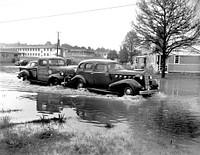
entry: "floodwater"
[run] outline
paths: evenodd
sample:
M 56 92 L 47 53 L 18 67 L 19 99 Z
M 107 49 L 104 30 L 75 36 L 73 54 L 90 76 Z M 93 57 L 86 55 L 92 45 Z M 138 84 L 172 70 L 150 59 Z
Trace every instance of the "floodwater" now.
M 200 79 L 196 78 L 188 79 L 190 78 L 178 79 L 162 79 L 158 81 L 160 86 L 160 91 L 151 97 L 147 98 L 144 98 L 140 96 L 127 96 L 119 97 L 111 95 L 104 95 L 91 93 L 86 90 L 75 90 L 58 86 L 52 87 L 46 86 L 32 85 L 27 82 L 23 82 L 16 78 L 16 72 L 7 73 L 1 70 L 0 75 L 0 117 L 9 116 L 12 118 L 12 122 L 25 122 L 38 119 L 41 117 L 58 117 L 59 114 L 63 114 L 66 118 L 74 118 L 83 123 L 93 124 L 94 126 L 103 127 L 105 123 L 110 122 L 115 126 L 124 125 L 128 125 L 131 130 L 144 137 L 150 137 L 153 139 L 160 139 L 160 141 L 167 141 L 184 145 L 192 145 L 191 149 L 196 149 L 196 152 L 200 152 Z M 10 110 L 14 112 L 5 112 Z

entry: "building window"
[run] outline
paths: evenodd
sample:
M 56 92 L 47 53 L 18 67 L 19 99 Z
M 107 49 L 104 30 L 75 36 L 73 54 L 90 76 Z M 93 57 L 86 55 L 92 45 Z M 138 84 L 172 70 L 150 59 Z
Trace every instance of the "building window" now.
M 174 58 L 174 62 L 175 64 L 179 64 L 180 62 L 180 56 L 179 55 L 175 55 Z
M 5 54 L 3 53 L 1 54 L 2 58 L 5 58 Z

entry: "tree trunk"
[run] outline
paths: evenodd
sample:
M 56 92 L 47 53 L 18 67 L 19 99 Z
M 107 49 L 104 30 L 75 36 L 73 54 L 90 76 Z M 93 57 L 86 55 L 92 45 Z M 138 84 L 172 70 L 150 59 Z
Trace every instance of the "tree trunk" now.
M 165 73 L 166 59 L 166 55 L 164 54 L 163 53 L 161 63 L 162 69 L 161 78 L 165 78 Z

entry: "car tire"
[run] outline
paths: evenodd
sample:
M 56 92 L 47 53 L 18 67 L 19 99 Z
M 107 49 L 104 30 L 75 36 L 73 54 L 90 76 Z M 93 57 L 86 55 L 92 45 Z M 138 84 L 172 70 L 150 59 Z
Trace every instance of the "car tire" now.
M 78 79 L 76 85 L 76 89 L 84 88 L 84 83 L 82 79 Z
M 136 95 L 135 91 L 132 87 L 128 86 L 126 86 L 126 88 L 125 86 L 121 95 Z
M 28 80 L 28 76 L 25 72 L 25 74 L 23 74 L 22 79 L 22 81 L 24 81 Z
M 51 78 L 53 79 L 50 79 L 49 84 L 51 86 L 59 85 L 60 83 L 59 79 L 55 78 Z

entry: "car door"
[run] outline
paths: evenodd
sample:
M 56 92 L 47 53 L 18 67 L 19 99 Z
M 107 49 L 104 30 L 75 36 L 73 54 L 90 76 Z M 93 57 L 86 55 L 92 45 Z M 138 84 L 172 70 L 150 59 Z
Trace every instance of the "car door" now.
M 93 74 L 94 82 L 95 87 L 99 88 L 108 89 L 108 87 L 110 83 L 110 77 L 107 66 L 106 64 L 97 64 L 95 67 Z
M 49 77 L 49 73 L 48 60 L 44 59 L 40 59 L 42 60 L 39 60 L 37 74 L 39 82 L 40 81 L 47 82 Z
M 90 87 L 92 87 L 94 85 L 93 72 L 93 67 L 94 67 L 93 63 L 87 63 L 86 65 L 85 63 L 84 74 L 85 80 L 87 81 L 87 85 Z

